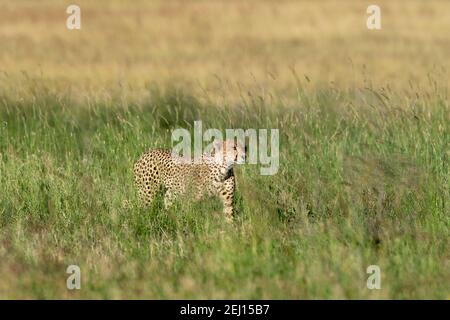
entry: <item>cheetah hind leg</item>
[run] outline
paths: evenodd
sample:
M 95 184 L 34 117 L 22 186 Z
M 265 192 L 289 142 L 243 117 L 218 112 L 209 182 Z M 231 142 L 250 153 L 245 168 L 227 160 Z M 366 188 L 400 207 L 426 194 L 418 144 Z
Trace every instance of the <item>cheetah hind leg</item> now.
M 176 198 L 177 198 L 178 193 L 173 190 L 172 190 L 168 189 L 170 190 L 165 190 L 164 195 L 164 207 L 166 210 L 170 208 L 174 203 Z
M 173 204 L 173 198 L 166 194 L 164 197 L 164 207 L 166 210 L 170 208 Z
M 139 199 L 141 204 L 143 208 L 149 208 L 151 203 L 152 203 L 154 197 L 154 193 L 147 191 L 149 190 L 144 190 L 140 189 L 138 193 Z
M 162 185 L 161 187 L 147 188 L 139 188 L 139 194 L 138 194 L 140 201 L 144 208 L 150 208 L 154 206 L 158 208 L 162 207 L 161 203 L 164 198 L 164 207 L 165 205 L 165 190 Z

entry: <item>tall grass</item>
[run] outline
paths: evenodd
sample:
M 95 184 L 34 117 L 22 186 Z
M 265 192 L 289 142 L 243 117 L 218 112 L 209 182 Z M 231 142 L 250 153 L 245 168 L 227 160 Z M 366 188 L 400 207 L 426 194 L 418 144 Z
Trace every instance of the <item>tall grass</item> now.
M 299 89 L 297 98 L 285 103 L 283 99 L 268 100 L 255 94 L 246 95 L 237 105 L 218 105 L 180 90 L 151 90 L 150 98 L 142 103 L 130 103 L 118 98 L 96 101 L 81 105 L 69 97 L 37 92 L 35 96 L 16 100 L 4 94 L 0 101 L 0 298 L 446 298 L 449 294 L 449 169 L 448 165 L 450 130 L 448 97 L 442 92 L 432 95 L 400 95 L 384 89 L 327 90 L 308 92 Z M 157 200 L 150 209 L 142 209 L 138 204 L 132 178 L 132 165 L 141 153 L 152 147 L 170 147 L 170 130 L 180 127 L 190 128 L 196 119 L 203 120 L 203 128 L 280 128 L 280 170 L 275 176 L 261 176 L 257 166 L 244 165 L 237 168 L 238 197 L 236 222 L 226 224 L 217 198 L 196 203 L 181 201 L 166 211 Z M 82 290 L 69 291 L 66 287 L 66 269 L 69 264 L 80 265 L 82 277 Z M 381 266 L 382 290 L 368 290 L 366 268 L 373 264 Z

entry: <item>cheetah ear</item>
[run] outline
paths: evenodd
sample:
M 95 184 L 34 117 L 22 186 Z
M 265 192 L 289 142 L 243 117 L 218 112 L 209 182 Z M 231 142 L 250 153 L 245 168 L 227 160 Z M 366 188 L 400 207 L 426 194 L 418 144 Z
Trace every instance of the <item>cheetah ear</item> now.
M 223 145 L 222 141 L 216 141 L 213 146 L 212 150 L 211 151 L 211 156 L 214 157 L 222 151 Z

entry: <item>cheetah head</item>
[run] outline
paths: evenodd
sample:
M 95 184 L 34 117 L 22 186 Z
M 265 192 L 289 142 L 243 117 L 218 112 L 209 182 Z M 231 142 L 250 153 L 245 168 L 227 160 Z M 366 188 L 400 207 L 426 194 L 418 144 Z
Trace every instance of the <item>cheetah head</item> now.
M 228 139 L 223 141 L 217 141 L 214 145 L 211 155 L 216 163 L 226 168 L 227 171 L 231 169 L 235 164 L 241 164 L 245 163 L 246 149 L 245 144 L 238 140 L 232 139 Z

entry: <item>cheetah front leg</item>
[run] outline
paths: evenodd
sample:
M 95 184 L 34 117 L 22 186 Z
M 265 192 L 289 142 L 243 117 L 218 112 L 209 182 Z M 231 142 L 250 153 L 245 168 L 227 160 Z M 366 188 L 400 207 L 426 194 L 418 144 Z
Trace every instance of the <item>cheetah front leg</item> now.
M 234 210 L 233 206 L 235 187 L 235 178 L 234 176 L 230 176 L 229 178 L 225 180 L 219 190 L 220 197 L 222 201 L 223 205 L 223 210 L 227 221 L 229 222 L 233 221 Z

